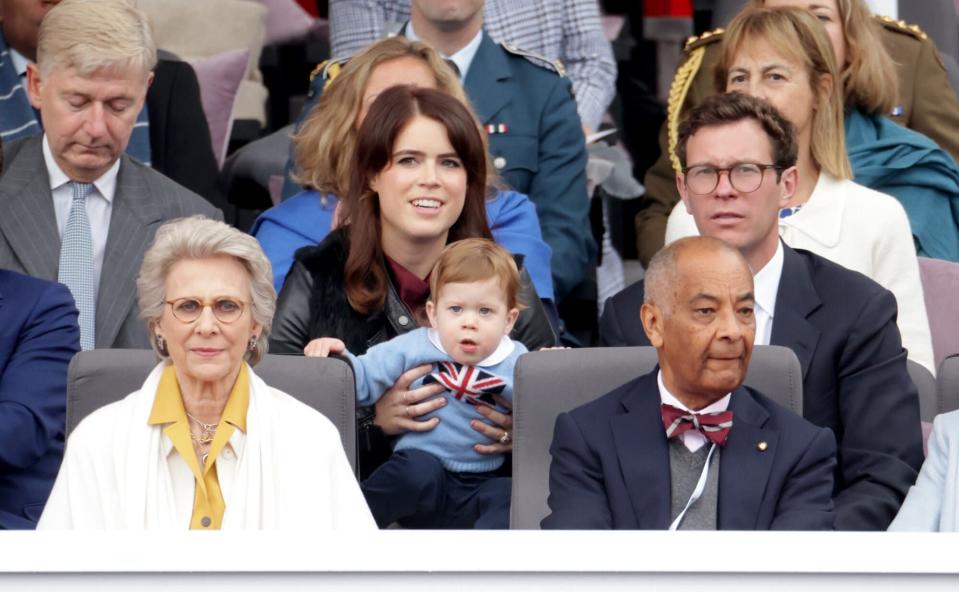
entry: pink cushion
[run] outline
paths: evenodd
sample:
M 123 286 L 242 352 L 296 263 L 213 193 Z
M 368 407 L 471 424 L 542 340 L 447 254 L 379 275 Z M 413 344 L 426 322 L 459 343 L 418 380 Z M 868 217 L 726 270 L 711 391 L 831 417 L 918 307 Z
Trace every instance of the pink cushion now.
M 286 42 L 304 37 L 312 29 L 315 19 L 308 13 L 294 0 L 262 0 L 267 8 L 265 45 Z
M 225 52 L 208 57 L 189 60 L 196 73 L 199 83 L 203 108 L 209 127 L 213 149 L 219 166 L 222 166 L 226 154 L 233 121 L 233 110 L 238 90 L 246 72 L 250 51 L 244 48 Z
M 919 257 L 919 265 L 925 303 L 929 320 L 936 366 L 938 368 L 944 358 L 953 353 L 959 353 L 959 308 L 955 304 L 956 294 L 959 294 L 959 263 Z

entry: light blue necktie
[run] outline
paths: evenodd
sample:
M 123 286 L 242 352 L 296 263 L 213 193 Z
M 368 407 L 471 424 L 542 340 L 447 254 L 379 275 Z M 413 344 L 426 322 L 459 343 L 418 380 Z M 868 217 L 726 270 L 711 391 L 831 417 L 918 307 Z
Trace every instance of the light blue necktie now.
M 66 226 L 62 237 L 59 264 L 58 281 L 68 287 L 74 297 L 79 312 L 80 344 L 82 350 L 92 350 L 95 346 L 95 286 L 92 233 L 86 210 L 86 197 L 93 188 L 93 184 L 87 183 L 71 182 L 73 198 Z

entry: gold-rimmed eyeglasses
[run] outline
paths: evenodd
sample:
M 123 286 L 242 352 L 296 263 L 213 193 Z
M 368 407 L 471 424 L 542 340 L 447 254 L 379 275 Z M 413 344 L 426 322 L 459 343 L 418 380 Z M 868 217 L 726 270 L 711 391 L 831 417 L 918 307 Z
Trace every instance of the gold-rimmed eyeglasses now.
M 164 301 L 171 306 L 173 316 L 178 320 L 184 323 L 192 323 L 200 317 L 205 308 L 210 307 L 215 317 L 223 323 L 232 323 L 239 319 L 242 315 L 247 302 L 227 297 L 216 298 L 212 302 L 190 297 L 185 297 L 177 299 Z
M 781 171 L 782 167 L 773 164 L 737 163 L 729 167 L 723 168 L 707 165 L 696 165 L 683 170 L 686 187 L 691 192 L 698 195 L 704 195 L 712 192 L 717 188 L 722 173 L 726 173 L 730 184 L 734 189 L 742 193 L 750 193 L 757 190 L 762 183 L 765 171 L 771 169 Z

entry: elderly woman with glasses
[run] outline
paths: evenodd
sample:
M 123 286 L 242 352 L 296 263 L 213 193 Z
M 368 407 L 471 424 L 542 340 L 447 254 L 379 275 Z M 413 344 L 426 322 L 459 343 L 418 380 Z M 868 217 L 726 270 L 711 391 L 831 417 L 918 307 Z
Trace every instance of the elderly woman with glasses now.
M 792 248 L 808 250 L 873 279 L 896 296 L 899 311 L 897 322 L 908 357 L 936 373 L 931 337 L 910 224 L 903 206 L 894 198 L 853 181 L 844 132 L 841 81 L 827 31 L 811 12 L 795 8 L 751 8 L 744 9 L 729 25 L 722 43 L 722 56 L 717 68 L 717 84 L 727 92 L 740 92 L 767 100 L 794 125 L 798 147 L 798 183 L 789 200 L 772 205 L 780 208 L 780 237 Z M 718 186 L 723 187 L 716 197 L 729 203 L 729 224 L 750 224 L 737 215 L 737 200 L 749 200 L 763 176 L 780 172 L 752 165 L 734 167 L 721 179 L 714 167 L 699 167 L 689 162 L 683 173 L 688 187 L 696 193 L 710 193 Z M 698 232 L 692 217 L 681 202 L 674 209 L 667 224 L 666 243 Z
M 146 253 L 137 282 L 140 311 L 154 340 L 154 349 L 162 359 L 138 391 L 85 417 L 70 437 L 63 463 L 38 528 L 113 529 L 349 529 L 376 528 L 344 454 L 336 428 L 322 414 L 264 383 L 251 369 L 264 355 L 275 306 L 270 265 L 255 239 L 222 223 L 195 216 L 169 223 L 158 229 L 154 243 Z

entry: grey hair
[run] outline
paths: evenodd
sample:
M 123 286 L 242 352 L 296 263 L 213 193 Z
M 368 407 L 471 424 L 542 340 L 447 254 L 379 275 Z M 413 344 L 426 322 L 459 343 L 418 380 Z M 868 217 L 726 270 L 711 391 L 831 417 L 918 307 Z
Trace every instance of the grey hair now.
M 145 253 L 137 280 L 138 300 L 140 315 L 147 323 L 151 331 L 164 312 L 166 279 L 171 267 L 180 260 L 228 256 L 233 257 L 245 268 L 249 276 L 253 318 L 261 327 L 255 350 L 247 352 L 246 358 L 250 365 L 256 365 L 266 352 L 275 309 L 276 294 L 273 284 L 272 267 L 256 239 L 224 223 L 197 215 L 167 222 L 158 229 L 152 245 Z M 158 349 L 155 339 L 150 340 L 159 357 L 166 359 L 166 355 Z
M 143 74 L 144 80 L 157 63 L 157 52 L 151 25 L 146 15 L 128 0 L 64 0 L 45 15 L 39 30 L 37 61 L 42 77 L 46 77 L 54 65 L 64 68 L 74 67 L 83 76 L 101 69 L 138 72 Z
M 697 236 L 683 238 L 668 244 L 653 256 L 645 272 L 644 281 L 644 303 L 657 306 L 665 317 L 670 316 L 677 292 L 679 272 L 679 261 L 681 256 L 685 251 L 695 248 L 699 248 L 716 252 L 727 252 L 733 254 L 745 264 L 741 253 L 735 248 L 718 239 L 708 237 Z

